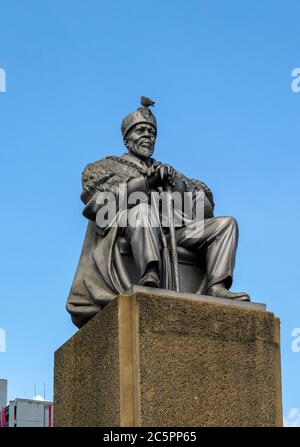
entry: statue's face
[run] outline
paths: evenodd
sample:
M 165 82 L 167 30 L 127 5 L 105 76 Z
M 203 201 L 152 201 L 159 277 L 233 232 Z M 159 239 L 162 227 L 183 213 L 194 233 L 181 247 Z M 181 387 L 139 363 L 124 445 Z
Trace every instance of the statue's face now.
M 125 144 L 129 152 L 134 154 L 141 158 L 150 158 L 154 152 L 154 148 L 156 137 L 156 132 L 155 128 L 151 125 L 146 123 L 137 124 L 131 129 L 129 131 L 124 139 Z

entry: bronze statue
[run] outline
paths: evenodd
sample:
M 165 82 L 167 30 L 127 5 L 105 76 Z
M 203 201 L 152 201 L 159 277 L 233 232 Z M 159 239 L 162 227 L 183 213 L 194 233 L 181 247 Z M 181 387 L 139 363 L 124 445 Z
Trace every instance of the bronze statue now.
M 128 151 L 119 157 L 111 156 L 87 165 L 82 176 L 82 190 L 81 198 L 85 205 L 83 213 L 89 222 L 81 255 L 67 304 L 67 309 L 71 314 L 74 324 L 80 327 L 120 293 L 126 292 L 133 283 L 126 260 L 122 254 L 121 243 L 123 239 L 128 246 L 134 261 L 136 275 L 138 284 L 143 286 L 178 290 L 179 282 L 177 250 L 185 250 L 193 255 L 196 260 L 201 257 L 204 261 L 205 274 L 196 288 L 196 292 L 222 298 L 250 301 L 249 295 L 244 292 L 229 292 L 232 282 L 238 236 L 237 222 L 231 217 L 214 217 L 214 207 L 213 196 L 210 190 L 203 182 L 188 178 L 169 165 L 152 159 L 157 133 L 156 118 L 149 108 L 155 103 L 148 98 L 142 97 L 142 106 L 125 117 L 121 126 L 124 143 Z M 164 191 L 185 196 L 188 192 L 193 199 L 195 194 L 201 192 L 203 211 L 202 218 L 196 217 L 193 203 L 191 216 L 185 216 L 182 225 L 178 227 L 164 227 L 161 222 L 162 214 L 159 208 L 150 206 L 150 198 L 154 192 L 159 193 Z M 99 215 L 103 216 L 107 202 L 102 197 L 113 197 L 108 194 L 113 194 L 118 200 L 123 193 L 127 206 L 117 208 L 115 217 L 107 225 L 100 225 Z M 140 203 L 128 200 L 129 195 L 140 193 Z

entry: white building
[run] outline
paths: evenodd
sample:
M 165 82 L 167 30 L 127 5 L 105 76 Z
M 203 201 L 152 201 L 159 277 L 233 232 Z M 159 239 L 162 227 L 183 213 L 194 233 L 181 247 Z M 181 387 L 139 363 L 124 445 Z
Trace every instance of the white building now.
M 53 418 L 52 411 L 52 402 L 39 400 L 34 400 L 17 398 L 13 401 L 10 401 L 6 409 L 6 427 L 51 427 Z
M 53 419 L 53 404 L 49 401 L 34 399 L 27 399 L 17 398 L 7 404 L 7 380 L 0 378 L 0 427 L 52 427 Z

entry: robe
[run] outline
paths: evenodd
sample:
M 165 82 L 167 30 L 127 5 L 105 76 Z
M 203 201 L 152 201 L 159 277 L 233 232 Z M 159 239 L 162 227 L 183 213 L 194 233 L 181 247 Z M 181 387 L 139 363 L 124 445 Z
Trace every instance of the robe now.
M 118 241 L 122 231 L 121 227 L 115 226 L 104 229 L 98 227 L 97 223 L 91 216 L 90 211 L 95 205 L 98 192 L 112 192 L 116 195 L 120 189 L 120 185 L 127 183 L 134 178 L 140 183 L 140 189 L 147 194 L 147 183 L 145 179 L 147 171 L 150 165 L 157 162 L 150 158 L 146 164 L 130 153 L 126 153 L 119 157 L 108 157 L 87 165 L 82 175 L 82 191 L 81 198 L 85 205 L 83 214 L 90 219 L 87 229 L 79 262 L 67 301 L 67 309 L 71 316 L 73 323 L 80 328 L 120 293 L 126 292 L 131 286 L 131 281 L 119 248 Z M 212 193 L 204 183 L 187 177 L 177 171 L 176 176 L 180 177 L 187 191 L 203 191 L 205 199 L 205 217 L 213 217 L 213 211 L 214 205 Z M 164 270 L 163 275 L 163 287 L 168 288 L 172 281 L 171 276 L 170 262 L 168 258 L 168 252 L 165 248 L 162 253 Z

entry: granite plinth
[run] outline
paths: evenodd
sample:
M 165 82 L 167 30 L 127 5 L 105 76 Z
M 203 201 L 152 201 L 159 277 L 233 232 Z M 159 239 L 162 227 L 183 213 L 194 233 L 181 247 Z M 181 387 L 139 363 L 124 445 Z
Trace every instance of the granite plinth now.
M 119 296 L 101 311 L 60 348 L 55 352 L 54 426 L 278 426 L 282 425 L 279 320 L 262 305 L 251 303 L 242 303 L 191 294 L 184 294 L 139 287 Z

